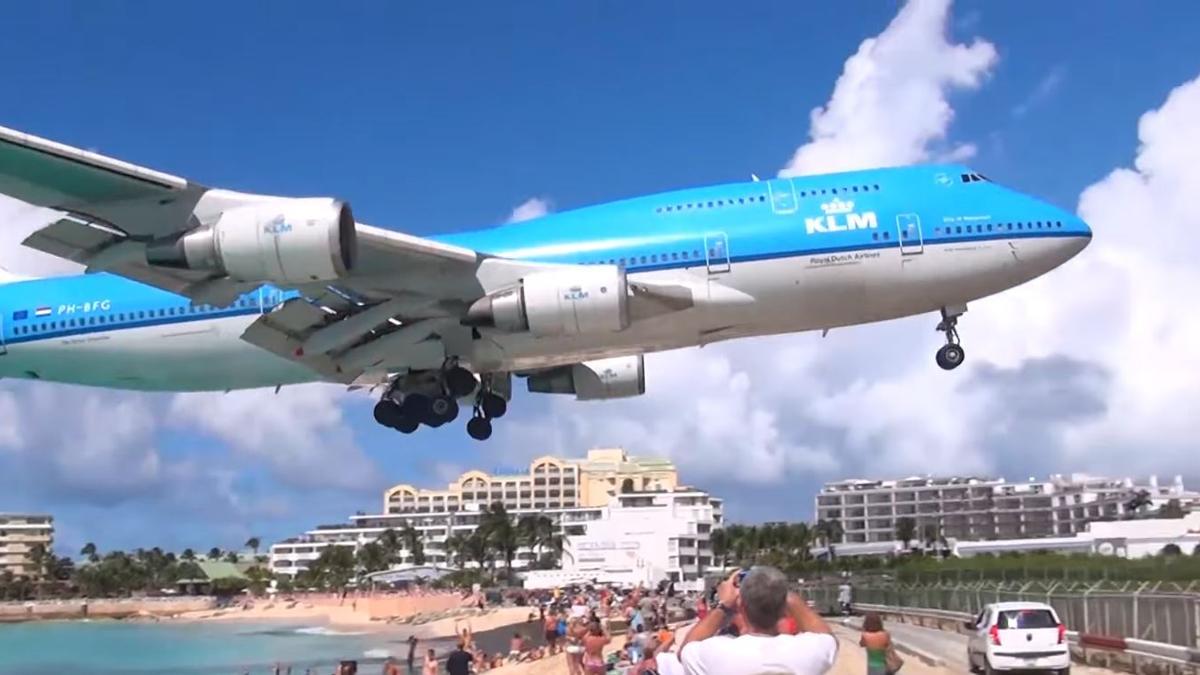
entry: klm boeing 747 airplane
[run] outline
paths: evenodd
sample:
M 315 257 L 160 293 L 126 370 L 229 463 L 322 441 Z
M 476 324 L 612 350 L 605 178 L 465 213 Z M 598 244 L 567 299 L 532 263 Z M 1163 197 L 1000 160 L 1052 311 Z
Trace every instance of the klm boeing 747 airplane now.
M 84 275 L 37 280 L 6 279 L 0 290 L 0 376 L 139 390 L 180 391 L 227 390 L 320 381 L 381 390 L 374 414 L 380 423 L 406 433 L 455 420 L 461 402 L 472 404 L 468 433 L 486 440 L 511 397 L 513 375 L 523 378 L 532 392 L 569 394 L 586 401 L 644 394 L 643 354 L 743 337 L 820 330 L 936 312 L 947 343 L 936 352 L 936 364 L 950 371 L 965 360 L 955 327 L 971 301 L 1014 287 L 1063 264 L 1087 246 L 1092 232 L 1077 216 L 957 165 L 916 166 L 738 183 L 675 191 L 607 203 L 486 229 L 426 238 L 357 223 L 348 203 L 337 199 L 277 197 L 209 188 L 185 179 L 0 127 L 0 193 L 60 212 L 56 220 L 30 235 L 24 245 L 86 265 Z

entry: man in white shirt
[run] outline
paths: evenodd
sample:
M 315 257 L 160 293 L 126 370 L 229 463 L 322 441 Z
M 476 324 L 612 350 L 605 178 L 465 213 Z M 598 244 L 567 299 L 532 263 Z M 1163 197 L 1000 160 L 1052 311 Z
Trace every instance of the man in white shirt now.
M 755 567 L 739 582 L 740 570 L 733 574 L 718 587 L 718 603 L 688 634 L 678 652 L 686 675 L 821 675 L 831 668 L 836 658 L 838 643 L 829 626 L 796 594 L 788 592 L 786 577 L 777 569 L 770 567 Z M 784 616 L 792 616 L 800 632 L 796 635 L 778 634 L 777 625 Z M 741 630 L 737 637 L 717 635 L 725 622 L 736 618 Z

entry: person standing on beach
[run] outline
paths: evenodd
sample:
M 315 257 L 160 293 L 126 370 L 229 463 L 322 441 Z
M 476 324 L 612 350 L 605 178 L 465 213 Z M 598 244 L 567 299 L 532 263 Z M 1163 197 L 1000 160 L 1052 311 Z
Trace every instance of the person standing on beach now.
M 558 618 L 555 612 L 550 613 L 544 613 L 542 625 L 543 625 L 544 637 L 550 654 L 555 654 L 558 640 Z
M 407 667 L 410 674 L 414 673 L 415 657 L 415 653 L 419 639 L 414 635 L 410 635 L 408 639 L 408 646 L 409 646 L 407 658 Z
M 422 675 L 438 675 L 439 671 L 439 665 L 434 648 L 430 648 L 427 651 L 423 665 Z
M 446 669 L 449 675 L 470 675 L 471 665 L 474 661 L 474 657 L 467 649 L 467 643 L 459 641 L 457 649 L 448 656 L 446 662 Z

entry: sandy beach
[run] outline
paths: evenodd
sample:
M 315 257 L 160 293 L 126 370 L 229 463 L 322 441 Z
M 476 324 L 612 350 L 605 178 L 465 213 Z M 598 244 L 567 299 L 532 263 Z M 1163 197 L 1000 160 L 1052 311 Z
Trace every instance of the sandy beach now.
M 483 632 L 526 622 L 530 613 L 529 607 L 505 607 L 480 610 L 465 608 L 436 610 L 406 615 L 411 619 L 373 616 L 364 604 L 347 599 L 344 604 L 313 603 L 302 600 L 286 601 L 260 601 L 244 606 L 181 613 L 173 618 L 185 621 L 213 621 L 294 622 L 313 621 L 334 627 L 399 632 L 405 635 L 413 634 L 422 639 L 450 638 L 468 624 L 473 632 Z

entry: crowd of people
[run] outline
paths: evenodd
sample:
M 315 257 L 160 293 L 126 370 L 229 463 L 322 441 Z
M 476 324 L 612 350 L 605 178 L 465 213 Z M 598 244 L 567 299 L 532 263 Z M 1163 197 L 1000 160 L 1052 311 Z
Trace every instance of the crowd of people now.
M 457 647 L 442 659 L 430 648 L 421 664 L 416 663 L 417 639 L 410 638 L 407 671 L 390 659 L 382 675 L 473 675 L 506 665 L 530 662 L 562 655 L 568 675 L 759 675 L 763 674 L 824 675 L 835 663 L 839 645 L 828 623 L 796 593 L 789 590 L 788 579 L 773 567 L 755 567 L 736 571 L 707 594 L 685 595 L 639 588 L 628 590 L 599 586 L 524 593 L 516 601 L 531 608 L 526 624 L 513 632 L 506 649 L 489 652 L 478 645 L 469 623 L 457 628 Z M 867 675 L 894 675 L 904 665 L 878 615 L 865 616 L 859 644 L 867 655 Z M 838 593 L 842 611 L 849 610 L 849 591 Z M 334 675 L 356 675 L 357 670 L 339 670 Z M 624 636 L 614 646 L 613 635 Z

